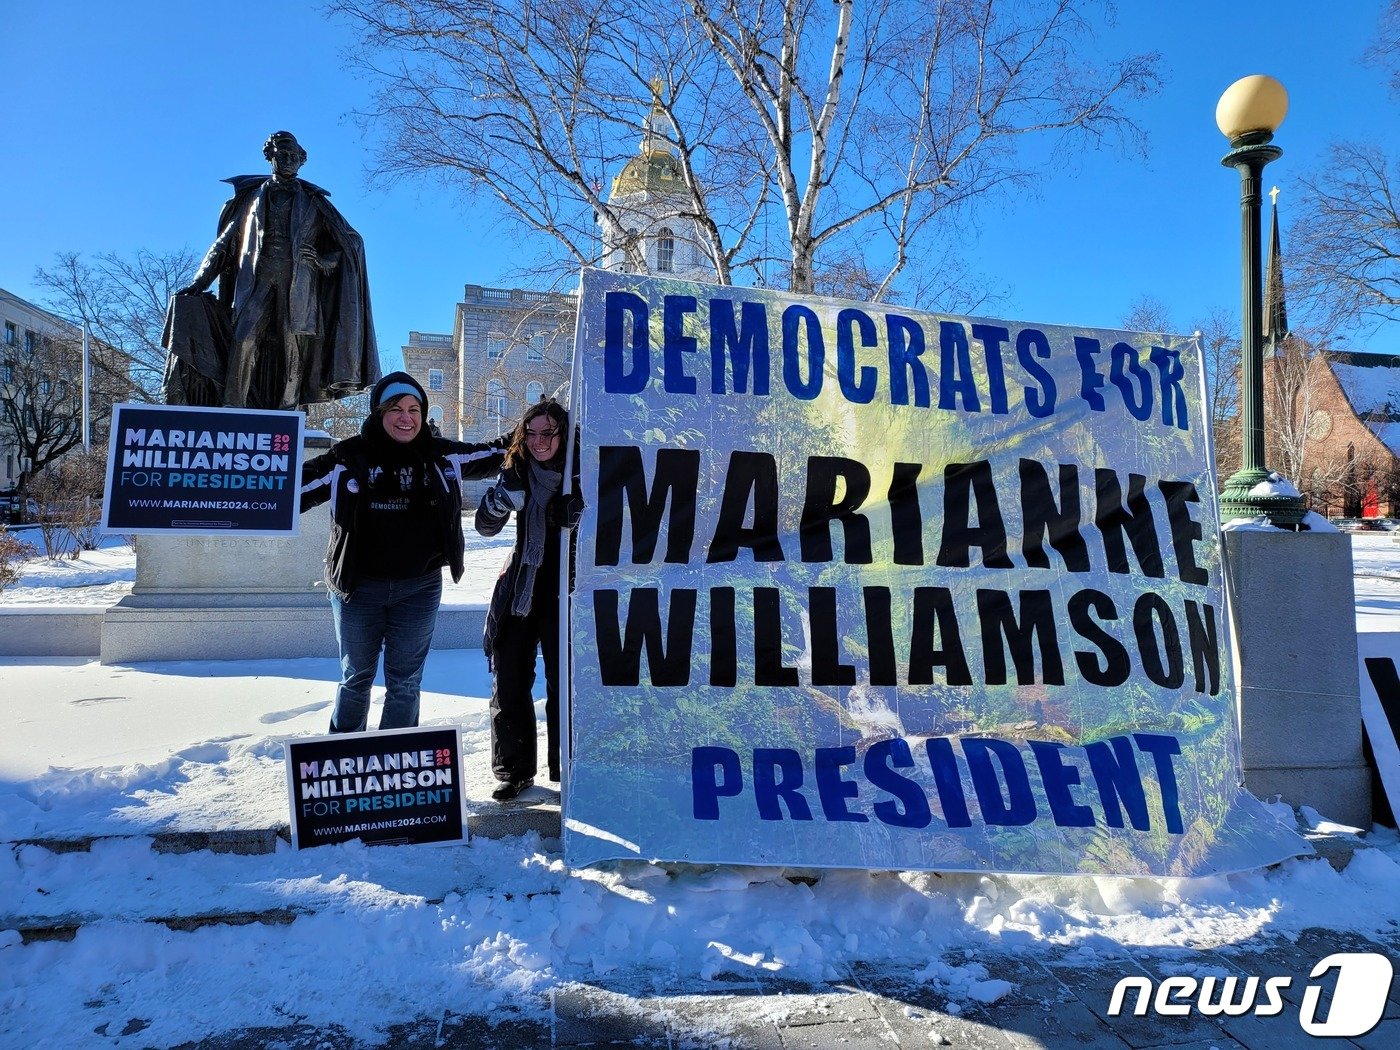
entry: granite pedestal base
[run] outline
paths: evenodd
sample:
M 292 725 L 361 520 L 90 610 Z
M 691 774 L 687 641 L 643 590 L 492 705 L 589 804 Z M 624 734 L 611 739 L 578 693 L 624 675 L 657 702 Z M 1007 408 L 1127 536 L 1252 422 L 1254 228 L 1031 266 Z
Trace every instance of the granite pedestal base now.
M 1362 751 L 1351 538 L 1340 533 L 1295 533 L 1278 530 L 1232 530 L 1224 535 L 1240 663 L 1239 701 L 1245 786 L 1263 800 L 1278 796 L 1293 806 L 1309 805 L 1330 819 L 1367 830 L 1371 824 L 1371 778 Z
M 328 511 L 323 506 L 303 515 L 298 537 L 141 536 L 136 538 L 137 577 L 131 593 L 106 612 L 103 620 L 100 653 L 102 664 L 187 659 L 262 659 L 336 655 L 337 649 L 322 573 L 329 526 Z

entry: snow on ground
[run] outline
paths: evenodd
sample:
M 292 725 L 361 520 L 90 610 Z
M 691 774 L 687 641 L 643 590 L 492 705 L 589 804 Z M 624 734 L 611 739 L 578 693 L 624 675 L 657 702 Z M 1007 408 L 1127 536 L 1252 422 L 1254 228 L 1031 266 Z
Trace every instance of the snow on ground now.
M 38 556 L 24 562 L 19 580 L 0 591 L 0 608 L 38 605 L 80 608 L 106 608 L 130 593 L 136 578 L 135 553 L 129 540 L 120 536 L 104 537 L 97 550 L 83 552 L 77 560 L 66 556 L 53 560 Z M 465 532 L 467 543 L 463 577 L 457 584 L 444 576 L 443 605 L 450 608 L 489 602 L 491 589 L 514 544 L 514 521 L 510 522 L 497 536 L 487 539 L 476 534 L 468 522 Z M 12 534 L 36 547 L 40 546 L 37 530 L 20 528 Z
M 135 558 L 131 545 L 119 537 L 103 539 L 98 550 L 83 552 L 77 560 L 66 556 L 52 561 L 40 556 L 22 562 L 20 578 L 0 592 L 0 607 L 35 605 L 103 608 L 114 604 L 130 591 L 135 579 Z M 36 547 L 40 546 L 37 530 L 20 528 L 11 533 L 19 539 Z
M 459 1002 L 460 1012 L 531 1015 L 550 989 L 611 974 L 632 974 L 639 992 L 680 978 L 706 981 L 761 972 L 824 981 L 856 962 L 901 969 L 956 1003 L 994 1000 L 1010 988 L 976 962 L 977 951 L 1071 948 L 1086 967 L 1114 958 L 1124 945 L 1203 948 L 1316 927 L 1370 934 L 1394 932 L 1400 888 L 1400 837 L 1374 828 L 1343 873 L 1316 859 L 1293 860 L 1265 870 L 1209 879 L 1060 878 L 966 874 L 826 872 L 813 883 L 788 881 L 780 870 L 628 863 L 571 871 L 554 843 L 531 836 L 442 848 L 337 846 L 260 856 L 155 853 L 146 834 L 184 827 L 262 827 L 285 820 L 285 786 L 280 736 L 321 733 L 328 715 L 337 667 L 330 658 L 255 662 L 182 662 L 107 668 L 81 660 L 0 660 L 7 730 L 0 742 L 0 831 L 6 841 L 78 834 L 120 836 L 96 843 L 91 853 L 55 853 L 35 845 L 14 845 L 0 864 L 0 913 L 82 922 L 73 941 L 23 944 L 14 929 L 0 930 L 0 1044 L 72 1046 L 168 1046 L 244 1027 L 338 1024 L 367 1041 L 393 1025 Z M 467 764 L 487 763 L 487 674 L 480 651 L 433 651 L 425 679 L 423 722 L 463 725 Z M 105 601 L 106 588 L 130 587 L 131 554 L 113 546 L 66 564 L 30 565 L 15 592 L 27 602 Z M 1400 611 L 1400 545 L 1380 534 L 1355 536 L 1359 620 L 1365 630 L 1386 630 Z M 296 915 L 287 925 L 208 926 L 182 933 L 140 919 L 151 916 L 277 909 Z M 505 550 L 478 546 L 456 601 L 483 601 Z M 778 997 L 753 1001 L 746 1016 L 792 1009 Z M 149 1022 L 128 1040 L 117 1035 L 133 1017 Z
M 1358 631 L 1364 633 L 1400 631 L 1400 532 L 1382 533 L 1351 533 Z

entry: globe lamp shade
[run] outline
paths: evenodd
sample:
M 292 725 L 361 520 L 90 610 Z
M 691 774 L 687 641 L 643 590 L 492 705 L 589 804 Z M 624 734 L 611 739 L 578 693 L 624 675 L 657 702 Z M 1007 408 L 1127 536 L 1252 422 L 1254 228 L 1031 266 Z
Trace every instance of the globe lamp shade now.
M 1288 95 L 1282 84 L 1274 78 L 1264 75 L 1251 75 L 1236 81 L 1222 94 L 1217 105 L 1216 122 L 1223 135 L 1232 142 L 1250 133 L 1264 132 L 1271 135 L 1282 123 L 1288 110 Z

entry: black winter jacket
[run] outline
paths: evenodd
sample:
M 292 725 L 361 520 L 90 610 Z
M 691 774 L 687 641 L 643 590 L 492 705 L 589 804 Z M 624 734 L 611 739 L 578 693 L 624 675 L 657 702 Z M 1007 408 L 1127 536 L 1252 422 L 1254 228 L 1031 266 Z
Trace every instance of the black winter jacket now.
M 370 513 L 363 495 L 369 491 L 369 471 L 374 464 L 374 449 L 364 436 L 355 436 L 336 443 L 329 451 L 304 463 L 301 477 L 300 510 L 304 511 L 330 500 L 331 525 L 325 572 L 326 585 L 343 599 L 353 592 L 361 574 L 363 558 L 357 542 L 366 534 L 365 515 Z M 432 505 L 443 530 L 443 549 L 455 583 L 463 573 L 465 543 L 461 527 L 462 503 L 461 481 L 488 478 L 500 471 L 504 449 L 501 439 L 490 443 L 466 443 L 433 437 L 426 443 L 426 476 Z

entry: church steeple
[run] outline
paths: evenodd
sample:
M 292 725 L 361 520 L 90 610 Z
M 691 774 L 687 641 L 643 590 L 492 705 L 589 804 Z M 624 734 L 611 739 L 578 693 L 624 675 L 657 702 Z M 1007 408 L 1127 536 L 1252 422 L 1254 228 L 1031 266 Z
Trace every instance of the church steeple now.
M 1279 190 L 1276 186 L 1271 189 L 1272 219 L 1264 295 L 1265 299 L 1262 323 L 1262 334 L 1266 344 L 1265 353 L 1269 356 L 1276 354 L 1280 343 L 1289 336 L 1289 330 L 1286 309 L 1277 204 Z

